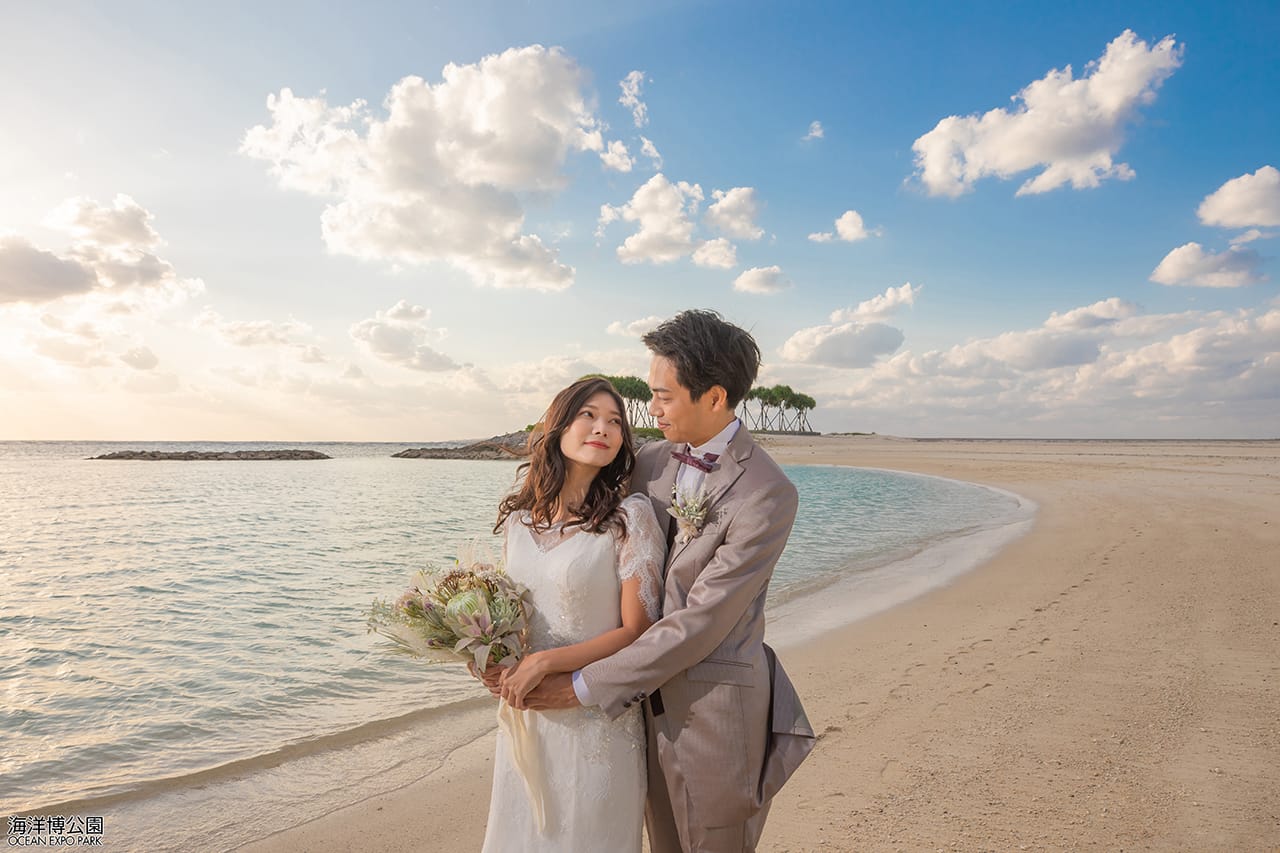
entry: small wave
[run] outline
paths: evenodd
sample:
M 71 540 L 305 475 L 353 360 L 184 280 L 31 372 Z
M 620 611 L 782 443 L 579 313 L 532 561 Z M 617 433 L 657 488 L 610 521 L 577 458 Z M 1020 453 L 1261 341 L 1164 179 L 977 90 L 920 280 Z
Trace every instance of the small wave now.
M 393 717 L 366 722 L 340 731 L 311 736 L 260 754 L 239 758 L 207 768 L 161 778 L 135 781 L 124 786 L 104 784 L 88 792 L 88 796 L 20 808 L 15 814 L 48 813 L 88 813 L 173 791 L 178 788 L 212 785 L 325 753 L 347 749 L 409 730 L 431 722 L 451 719 L 463 714 L 493 707 L 489 697 L 477 697 L 413 711 Z

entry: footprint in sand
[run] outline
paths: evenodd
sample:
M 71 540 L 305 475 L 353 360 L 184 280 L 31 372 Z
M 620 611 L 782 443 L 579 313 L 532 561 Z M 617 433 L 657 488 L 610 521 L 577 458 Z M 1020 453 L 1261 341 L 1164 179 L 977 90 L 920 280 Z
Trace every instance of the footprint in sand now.
M 890 758 L 882 768 L 880 774 L 880 778 L 882 782 L 890 784 L 902 781 L 906 778 L 906 773 L 899 762 Z

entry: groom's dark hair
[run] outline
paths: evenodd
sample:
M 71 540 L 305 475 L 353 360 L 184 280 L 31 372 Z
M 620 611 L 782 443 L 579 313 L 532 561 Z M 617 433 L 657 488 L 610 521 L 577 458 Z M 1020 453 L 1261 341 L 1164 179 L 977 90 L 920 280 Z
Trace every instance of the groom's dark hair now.
M 713 386 L 719 385 L 725 389 L 729 408 L 736 408 L 750 390 L 760 366 L 760 351 L 755 341 L 747 331 L 724 320 L 719 313 L 708 310 L 690 309 L 678 314 L 643 336 L 642 340 L 651 352 L 674 363 L 679 383 L 689 389 L 692 400 L 696 401 Z

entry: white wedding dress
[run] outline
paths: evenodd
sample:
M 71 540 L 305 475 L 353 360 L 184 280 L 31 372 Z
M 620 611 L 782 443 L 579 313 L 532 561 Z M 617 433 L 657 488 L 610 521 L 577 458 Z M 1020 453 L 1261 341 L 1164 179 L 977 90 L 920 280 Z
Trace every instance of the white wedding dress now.
M 521 711 L 540 773 L 528 782 L 540 791 L 545 809 L 545 828 L 540 831 L 528 788 L 513 760 L 510 737 L 499 728 L 484 853 L 562 853 L 606 851 L 628 853 L 640 852 L 646 785 L 645 731 L 641 708 L 637 705 L 612 722 L 597 707 L 545 712 Z M 641 597 L 650 619 L 657 620 L 661 597 L 661 574 L 665 543 L 647 496 L 631 495 L 621 503 L 628 535 L 624 538 L 611 531 L 592 535 L 575 526 L 566 530 L 557 525 L 544 533 L 534 533 L 524 522 L 528 514 L 506 519 L 506 570 L 511 577 L 531 590 L 530 648 L 535 651 L 582 642 L 620 626 L 621 582 L 639 576 Z

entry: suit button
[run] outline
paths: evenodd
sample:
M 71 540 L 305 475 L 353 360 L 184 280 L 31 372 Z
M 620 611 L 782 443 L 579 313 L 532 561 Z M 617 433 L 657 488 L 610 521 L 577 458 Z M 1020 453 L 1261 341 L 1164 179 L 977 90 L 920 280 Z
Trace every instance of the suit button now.
M 631 707 L 632 702 L 628 701 L 624 701 L 622 704 L 624 708 L 628 708 Z

